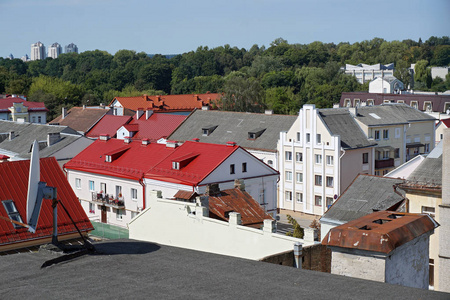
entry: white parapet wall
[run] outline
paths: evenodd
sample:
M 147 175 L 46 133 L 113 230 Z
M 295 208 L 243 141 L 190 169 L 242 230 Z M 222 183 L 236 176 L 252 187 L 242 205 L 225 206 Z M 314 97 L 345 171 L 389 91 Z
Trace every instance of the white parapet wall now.
M 191 203 L 159 198 L 159 191 L 148 191 L 148 208 L 143 211 L 129 223 L 129 237 L 133 239 L 201 251 L 254 260 L 259 260 L 266 257 L 288 251 L 293 250 L 295 242 L 300 242 L 304 247 L 316 244 L 312 239 L 308 240 L 300 239 L 274 233 L 274 220 L 265 220 L 263 229 L 261 230 L 240 225 L 240 213 L 230 213 L 229 222 L 208 218 L 208 208 Z

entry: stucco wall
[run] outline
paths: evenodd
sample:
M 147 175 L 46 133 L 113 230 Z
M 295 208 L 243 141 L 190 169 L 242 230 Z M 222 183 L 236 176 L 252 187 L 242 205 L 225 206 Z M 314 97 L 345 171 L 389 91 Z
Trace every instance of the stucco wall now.
M 343 252 L 337 252 L 333 248 L 331 269 L 331 273 L 334 274 L 365 279 L 383 282 L 385 281 L 385 260 L 383 257 L 371 256 L 363 256 L 355 254 Z
M 129 238 L 178 247 L 255 260 L 259 260 L 268 256 L 292 250 L 295 242 L 302 242 L 304 246 L 312 245 L 316 242 L 303 240 L 272 233 L 271 226 L 265 226 L 264 231 L 239 225 L 232 221 L 228 222 L 221 221 L 207 217 L 207 209 L 194 204 L 158 198 L 157 191 L 147 191 L 147 198 L 150 206 L 129 223 Z

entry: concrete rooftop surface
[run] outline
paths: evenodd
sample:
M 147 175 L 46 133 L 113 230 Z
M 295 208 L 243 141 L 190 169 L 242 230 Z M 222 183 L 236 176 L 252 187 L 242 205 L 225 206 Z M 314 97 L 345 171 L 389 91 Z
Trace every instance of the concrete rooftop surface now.
M 132 240 L 124 239 L 99 243 L 95 244 L 98 253 L 87 255 L 42 269 L 39 267 L 47 260 L 55 258 L 52 254 L 45 252 L 8 255 L 0 257 L 0 287 L 2 299 L 116 299 L 120 298 L 153 299 L 449 299 L 450 294 L 416 289 L 318 272 L 297 269 L 289 267 L 160 245 Z

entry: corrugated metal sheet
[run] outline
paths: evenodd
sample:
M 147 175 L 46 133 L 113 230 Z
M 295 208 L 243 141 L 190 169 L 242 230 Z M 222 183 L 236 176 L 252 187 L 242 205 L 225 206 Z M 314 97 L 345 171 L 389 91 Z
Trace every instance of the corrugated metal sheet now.
M 80 230 L 84 232 L 93 230 L 93 227 L 81 206 L 77 198 L 54 157 L 40 159 L 40 180 L 47 183 L 48 186 L 52 186 L 57 188 L 58 199 L 63 203 Z M 12 199 L 24 223 L 26 219 L 26 203 L 30 160 L 17 161 L 0 163 L 0 201 Z M 52 236 L 53 220 L 53 212 L 50 200 L 44 200 L 42 206 L 38 226 L 35 234 L 31 233 L 25 228 L 15 229 L 11 222 L 0 219 L 0 246 L 8 244 L 25 242 L 31 240 L 47 238 Z M 75 227 L 63 209 L 58 209 L 58 235 L 70 234 L 77 232 Z M 0 204 L 0 215 L 9 218 L 4 207 Z
M 423 234 L 431 231 L 439 225 L 427 215 L 386 211 L 381 211 L 370 214 L 337 227 L 331 229 L 322 242 L 323 245 L 379 252 L 388 254 L 398 247 L 416 238 Z

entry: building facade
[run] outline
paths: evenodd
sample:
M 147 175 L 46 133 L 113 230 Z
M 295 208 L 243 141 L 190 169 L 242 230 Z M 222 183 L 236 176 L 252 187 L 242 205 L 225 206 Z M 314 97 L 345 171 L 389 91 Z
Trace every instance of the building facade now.
M 50 57 L 54 59 L 58 58 L 58 57 L 62 52 L 62 48 L 60 44 L 58 43 L 54 43 L 49 47 L 48 48 L 48 57 Z
M 388 76 L 393 76 L 394 70 L 394 65 L 395 64 L 391 63 L 386 65 L 378 64 L 373 65 L 361 64 L 356 65 L 346 64 L 344 69 L 345 73 L 356 77 L 357 81 L 362 84 L 373 80 L 378 77 L 382 78 Z
M 45 51 L 45 47 L 43 43 L 39 42 L 32 44 L 31 45 L 31 60 L 40 60 L 45 59 L 46 55 L 45 57 L 46 52 Z
M 404 89 L 404 85 L 401 81 L 396 78 L 392 76 L 386 76 L 384 77 L 378 77 L 371 81 L 370 80 L 369 87 L 369 93 L 379 93 L 398 94 Z
M 65 46 L 65 51 L 63 52 L 68 53 L 78 53 L 78 48 L 74 43 L 70 43 L 70 44 Z

